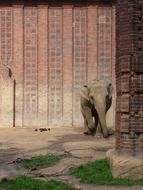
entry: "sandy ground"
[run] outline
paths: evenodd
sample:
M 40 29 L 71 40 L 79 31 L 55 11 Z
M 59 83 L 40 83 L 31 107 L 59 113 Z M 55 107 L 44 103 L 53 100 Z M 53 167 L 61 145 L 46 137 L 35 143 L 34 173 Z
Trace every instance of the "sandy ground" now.
M 87 136 L 83 135 L 83 128 L 61 127 L 57 128 L 53 128 L 49 131 L 42 131 L 44 132 L 37 131 L 33 128 L 0 128 L 0 179 L 3 179 L 4 177 L 11 178 L 21 174 L 28 175 L 34 177 L 42 177 L 47 179 L 52 178 L 63 181 L 72 185 L 78 189 L 85 190 L 108 190 L 106 189 L 115 190 L 121 189 L 126 190 L 142 190 L 143 187 L 137 186 L 133 186 L 128 188 L 122 187 L 112 187 L 87 185 L 80 184 L 78 180 L 73 177 L 69 176 L 69 168 L 74 167 L 79 165 L 96 159 L 105 158 L 107 150 L 114 148 L 114 137 L 110 137 L 109 139 L 98 138 L 95 136 Z M 29 158 L 33 156 L 39 155 L 52 154 L 64 154 L 67 156 L 54 166 L 34 171 L 28 171 L 20 167 L 19 164 L 13 164 L 13 161 L 15 161 L 19 158 L 22 159 Z

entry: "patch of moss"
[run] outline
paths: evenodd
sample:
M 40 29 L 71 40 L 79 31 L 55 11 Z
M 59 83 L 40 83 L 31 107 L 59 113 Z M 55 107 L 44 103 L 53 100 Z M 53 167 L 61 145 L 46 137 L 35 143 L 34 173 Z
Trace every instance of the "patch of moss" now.
M 30 178 L 26 177 L 20 177 L 16 178 L 16 179 L 3 182 L 0 183 L 0 190 L 2 189 L 3 190 L 75 190 L 75 189 L 64 183 L 58 181 L 52 180 L 46 181 L 35 179 Z
M 143 185 L 143 179 L 138 180 L 124 179 L 117 178 L 113 178 L 111 173 L 108 161 L 106 159 L 103 159 L 99 160 L 95 160 L 97 161 L 87 163 L 86 165 L 82 165 L 78 167 L 71 170 L 71 174 L 81 180 L 80 181 L 80 182 L 90 184 L 101 185 L 105 185 L 122 186 L 140 185 Z
M 25 160 L 23 161 L 22 164 L 23 167 L 28 169 L 37 168 L 43 167 L 47 166 L 46 167 L 55 165 L 55 164 L 61 160 L 63 156 L 55 155 L 46 155 L 42 156 L 39 156 L 31 158 L 33 159 Z

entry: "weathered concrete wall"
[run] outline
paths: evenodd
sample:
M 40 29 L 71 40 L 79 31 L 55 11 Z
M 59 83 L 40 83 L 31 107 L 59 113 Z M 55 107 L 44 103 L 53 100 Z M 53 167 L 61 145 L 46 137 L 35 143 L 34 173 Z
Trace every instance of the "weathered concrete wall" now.
M 10 127 L 14 125 L 14 109 L 13 111 L 14 103 L 14 82 L 9 76 L 9 71 L 5 66 L 1 66 L 0 69 L 1 69 L 0 76 L 0 106 L 1 104 L 0 111 L 0 127 Z

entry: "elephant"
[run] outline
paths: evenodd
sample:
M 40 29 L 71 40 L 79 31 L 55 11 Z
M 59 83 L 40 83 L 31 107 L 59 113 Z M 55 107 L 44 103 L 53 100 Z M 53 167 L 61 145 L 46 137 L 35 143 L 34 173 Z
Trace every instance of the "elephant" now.
M 83 116 L 84 120 L 84 124 L 85 130 L 84 134 L 89 135 L 93 135 L 97 132 L 97 128 L 100 128 L 104 138 L 108 137 L 110 134 L 110 133 L 107 127 L 106 120 L 106 114 L 112 104 L 112 93 L 113 89 L 112 84 L 104 80 L 100 79 L 95 79 L 88 84 L 89 85 L 85 85 L 81 88 L 80 95 L 80 102 L 81 112 Z

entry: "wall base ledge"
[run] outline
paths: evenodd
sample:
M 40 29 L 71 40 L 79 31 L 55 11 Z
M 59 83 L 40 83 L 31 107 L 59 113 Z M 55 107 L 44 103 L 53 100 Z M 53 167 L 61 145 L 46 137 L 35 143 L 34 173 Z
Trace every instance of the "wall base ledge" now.
M 143 158 L 134 157 L 126 155 L 120 155 L 117 151 L 112 149 L 113 150 L 109 150 L 106 154 L 107 159 L 109 160 L 110 166 L 111 171 L 114 178 L 119 178 L 136 179 L 143 179 Z

